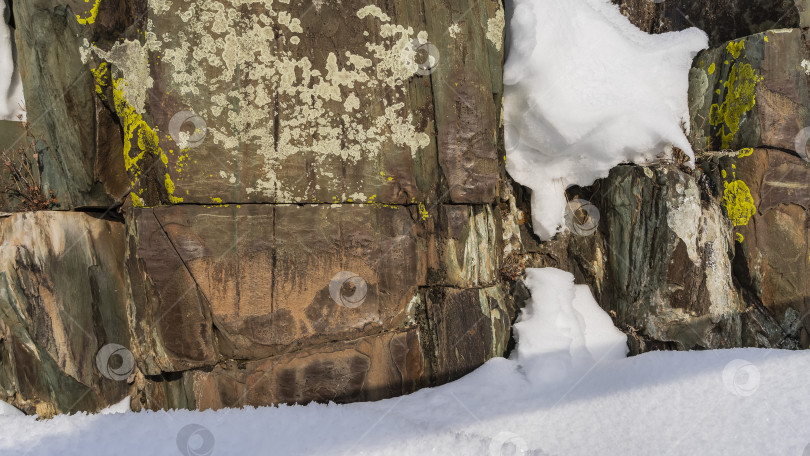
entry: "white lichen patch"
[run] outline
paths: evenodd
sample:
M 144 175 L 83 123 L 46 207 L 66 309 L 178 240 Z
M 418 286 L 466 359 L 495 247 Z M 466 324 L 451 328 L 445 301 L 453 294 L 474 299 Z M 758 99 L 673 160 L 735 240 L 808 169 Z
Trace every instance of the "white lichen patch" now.
M 307 49 L 309 39 L 294 8 L 263 0 L 203 0 L 192 2 L 149 0 L 150 16 L 142 43 L 134 42 L 117 43 L 109 52 L 90 46 L 83 51 L 109 61 L 121 70 L 129 88 L 125 96 L 134 107 L 142 109 L 148 88 L 152 87 L 149 56 L 153 56 L 153 70 L 158 64 L 162 87 L 206 121 L 208 141 L 213 141 L 224 156 L 218 161 L 225 166 L 241 163 L 240 155 L 255 153 L 263 164 L 260 176 L 251 182 L 242 182 L 248 192 L 279 201 L 292 201 L 302 196 L 277 174 L 286 161 L 301 155 L 301 160 L 314 161 L 310 169 L 323 179 L 333 177 L 335 157 L 352 166 L 364 159 L 373 163 L 384 149 L 404 148 L 413 155 L 430 144 L 430 135 L 417 129 L 408 105 L 408 80 L 417 75 L 416 47 L 427 42 L 427 33 L 397 24 L 379 7 L 370 4 L 356 12 L 356 21 L 372 25 L 364 47 L 329 53 L 319 61 L 312 61 L 297 49 Z M 234 184 L 232 169 L 204 170 L 204 176 L 217 176 Z
M 487 39 L 494 44 L 497 50 L 500 51 L 503 46 L 504 38 L 505 18 L 503 9 L 499 9 L 494 17 L 489 19 L 487 22 Z
M 805 72 L 805 74 L 810 75 L 810 61 L 806 59 L 803 59 L 801 63 L 801 66 L 802 68 Z
M 362 8 L 357 12 L 357 16 L 361 19 L 371 16 L 375 17 L 384 22 L 390 22 L 390 17 L 381 10 L 378 6 L 373 5 L 369 5 Z
M 684 242 L 690 260 L 696 264 L 700 264 L 700 259 L 697 249 L 697 241 L 701 215 L 700 192 L 697 186 L 693 180 L 683 179 L 676 184 L 676 195 L 669 204 L 669 208 L 667 216 L 667 226 Z
M 112 64 L 117 72 L 126 81 L 122 88 L 123 95 L 127 102 L 140 114 L 144 113 L 147 94 L 147 91 L 153 87 L 154 82 L 150 72 L 148 53 L 148 48 L 138 41 L 127 40 L 120 42 L 116 42 L 110 50 L 106 51 L 90 44 L 85 40 L 81 53 L 83 61 L 87 62 L 91 54 L 95 54 L 99 58 Z
M 459 24 L 455 23 L 448 28 L 448 32 L 449 34 L 452 38 L 456 38 L 457 36 L 461 31 Z

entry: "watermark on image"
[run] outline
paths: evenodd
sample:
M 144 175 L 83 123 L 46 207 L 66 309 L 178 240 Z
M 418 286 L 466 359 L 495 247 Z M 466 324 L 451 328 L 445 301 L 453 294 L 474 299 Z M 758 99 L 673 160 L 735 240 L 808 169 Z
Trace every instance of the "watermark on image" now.
M 178 433 L 176 439 L 177 446 L 181 454 L 185 456 L 210 456 L 213 452 L 215 441 L 213 433 L 207 427 L 197 424 L 188 424 L 181 429 Z
M 810 156 L 807 151 L 808 143 L 810 140 L 810 127 L 806 127 L 799 131 L 799 132 L 794 139 L 794 145 L 796 153 L 805 161 L 810 161 Z
M 329 292 L 332 299 L 338 304 L 344 307 L 351 308 L 356 308 L 362 305 L 366 298 L 368 290 L 368 286 L 365 280 L 357 274 L 347 271 L 341 271 L 332 278 L 329 284 Z
M 125 380 L 134 372 L 136 363 L 134 356 L 130 350 L 125 347 L 118 344 L 111 343 L 103 346 L 98 352 L 96 356 L 96 366 L 103 376 L 109 379 L 117 381 Z
M 588 236 L 594 233 L 598 227 L 600 219 L 600 214 L 598 208 L 587 200 L 579 199 L 573 199 L 567 203 L 565 214 L 565 221 L 566 225 L 571 232 L 579 236 Z
M 522 437 L 514 433 L 506 431 L 502 431 L 495 436 L 492 440 L 489 448 L 491 456 L 516 456 L 528 454 L 528 444 Z
M 433 44 L 429 42 L 421 43 L 419 39 L 414 39 L 403 48 L 401 56 L 402 61 L 406 66 L 410 67 L 415 64 L 417 67 L 415 74 L 422 76 L 427 76 L 433 73 L 438 66 L 440 59 L 440 54 L 438 48 Z
M 171 118 L 169 124 L 169 133 L 172 138 L 180 149 L 192 148 L 201 145 L 207 134 L 207 124 L 203 118 L 190 111 L 180 111 Z M 194 129 L 188 129 L 187 125 L 191 125 Z M 183 130 L 185 126 L 188 130 Z
M 722 373 L 722 378 L 725 388 L 734 395 L 746 397 L 754 394 L 760 386 L 760 372 L 758 368 L 748 361 L 740 359 L 735 359 L 727 364 Z

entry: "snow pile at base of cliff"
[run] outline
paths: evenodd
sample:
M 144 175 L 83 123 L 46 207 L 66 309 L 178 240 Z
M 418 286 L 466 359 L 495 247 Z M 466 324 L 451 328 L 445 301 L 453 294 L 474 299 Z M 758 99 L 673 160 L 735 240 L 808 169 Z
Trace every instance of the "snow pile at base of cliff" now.
M 121 403 L 104 411 L 109 414 L 59 416 L 42 422 L 28 416 L 0 416 L 0 454 L 77 456 L 112 454 L 123 456 L 232 454 L 446 456 L 642 454 L 690 455 L 695 454 L 808 454 L 810 428 L 801 424 L 810 421 L 810 352 L 755 349 L 743 349 L 688 352 L 653 352 L 625 359 L 626 340 L 597 305 L 586 288 L 574 284 L 571 274 L 551 269 L 529 270 L 526 279 L 533 296 L 515 328 L 519 339 L 512 359 L 496 358 L 457 381 L 406 396 L 369 403 L 269 407 L 198 412 L 181 410 L 137 413 L 110 413 L 121 409 Z

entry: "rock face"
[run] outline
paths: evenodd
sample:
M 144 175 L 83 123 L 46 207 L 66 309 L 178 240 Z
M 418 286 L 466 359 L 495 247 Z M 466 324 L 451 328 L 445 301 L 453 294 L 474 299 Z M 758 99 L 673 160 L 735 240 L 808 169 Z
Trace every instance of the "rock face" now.
M 744 346 L 799 348 L 808 347 L 809 259 L 807 222 L 810 199 L 808 192 L 807 131 L 808 79 L 801 62 L 809 60 L 802 30 L 770 31 L 726 43 L 697 55 L 690 76 L 691 141 L 698 157 L 695 171 L 671 165 L 653 167 L 621 166 L 589 189 L 570 189 L 569 198 L 585 200 L 586 211 L 577 211 L 581 203 L 571 203 L 570 234 L 541 245 L 530 240 L 530 230 L 520 228 L 528 266 L 555 266 L 572 271 L 580 281 L 588 283 L 601 306 L 611 312 L 617 325 L 629 334 L 632 353 L 655 349 L 688 349 Z M 517 209 L 529 207 L 519 191 Z
M 127 393 L 127 382 L 112 381 L 108 371 L 98 368 L 106 366 L 109 358 L 97 364 L 96 355 L 106 344 L 130 345 L 130 335 L 127 322 L 126 279 L 123 264 L 125 228 L 123 222 L 75 212 L 37 212 L 12 215 L 0 220 L 0 268 L 2 275 L 0 298 L 0 398 L 27 412 L 45 416 L 73 410 L 94 410 L 109 404 L 119 402 Z M 114 369 L 121 366 L 114 359 L 109 367 Z
M 33 403 L 44 415 L 100 408 L 130 395 L 133 409 L 194 408 L 381 399 L 460 377 L 489 359 L 505 354 L 518 305 L 500 272 L 504 255 L 501 184 L 505 179 L 500 138 L 504 16 L 500 1 L 468 0 L 419 4 L 399 0 L 378 6 L 352 0 L 341 4 L 238 1 L 36 0 L 16 6 L 14 10 L 31 137 L 35 137 L 42 189 L 56 193 L 58 210 L 83 208 L 122 215 L 103 252 L 84 255 L 85 261 L 96 266 L 95 254 L 114 261 L 97 270 L 96 282 L 120 281 L 114 300 L 83 299 L 76 318 L 97 337 L 79 353 L 61 353 L 83 336 L 58 315 L 51 318 L 61 326 L 50 370 L 13 351 L 17 340 L 43 360 L 34 335 L 50 331 L 16 322 L 11 313 L 2 314 L 3 329 L 11 328 L 1 384 L 7 401 L 24 408 Z M 62 256 L 57 249 L 19 242 L 49 265 Z M 73 392 L 55 398 L 62 378 L 73 379 L 82 401 L 73 401 Z M 27 229 L 13 223 L 5 251 L 12 253 Z M 59 280 L 69 272 L 41 269 L 39 280 Z M 19 297 L 10 306 L 38 308 L 32 298 Z M 122 363 L 105 369 L 97 364 L 111 353 Z M 110 322 L 98 316 L 102 305 L 118 318 Z M 51 217 L 92 215 L 54 212 Z M 30 230 L 48 222 L 33 218 Z M 1 145 L 11 148 L 13 134 Z M 107 338 L 106 331 L 127 336 Z
M 553 266 L 572 271 L 628 335 L 633 354 L 656 349 L 703 349 L 745 346 L 796 348 L 808 346 L 810 219 L 807 48 L 803 30 L 764 30 L 803 24 L 808 10 L 803 3 L 617 1 L 633 22 L 654 33 L 698 25 L 708 31 L 714 47 L 699 55 L 690 74 L 691 137 L 698 158 L 694 169 L 673 162 L 652 167 L 621 165 L 592 187 L 570 189 L 569 232 L 542 244 L 531 234 L 528 193 L 505 175 L 501 118 L 504 11 L 499 0 L 393 1 L 377 6 L 358 1 L 300 3 L 250 1 L 34 0 L 14 3 L 14 23 L 30 123 L 27 131 L 14 123 L 0 123 L 0 145 L 5 150 L 32 139 L 34 147 L 25 150 L 35 181 L 59 200 L 52 211 L 3 215 L 0 221 L 0 399 L 40 416 L 99 409 L 130 396 L 132 409 L 215 408 L 320 401 L 378 400 L 453 380 L 510 350 L 511 325 L 527 292 L 520 279 L 526 266 Z M 0 211 L 19 209 L 21 200 L 0 194 Z

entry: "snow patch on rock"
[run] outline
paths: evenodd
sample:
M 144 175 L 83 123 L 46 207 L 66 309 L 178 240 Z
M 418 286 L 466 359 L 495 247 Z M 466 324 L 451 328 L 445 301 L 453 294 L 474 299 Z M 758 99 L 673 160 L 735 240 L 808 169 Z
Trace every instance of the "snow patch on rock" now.
M 12 31 L 8 24 L 9 16 L 5 1 L 0 1 L 0 120 L 7 120 L 16 121 L 25 120 L 24 102 L 22 85 L 18 67 L 15 61 L 13 48 Z
M 532 189 L 532 215 L 536 234 L 546 241 L 551 238 L 564 226 L 565 190 L 570 185 L 590 185 L 597 179 L 606 177 L 611 168 L 623 162 L 648 163 L 672 156 L 674 145 L 693 159 L 693 153 L 684 132 L 688 127 L 688 77 L 693 57 L 707 46 L 707 36 L 697 29 L 651 36 L 633 26 L 609 0 L 556 1 L 552 0 L 515 0 L 515 9 L 510 24 L 510 51 L 504 71 L 507 169 L 515 180 Z

